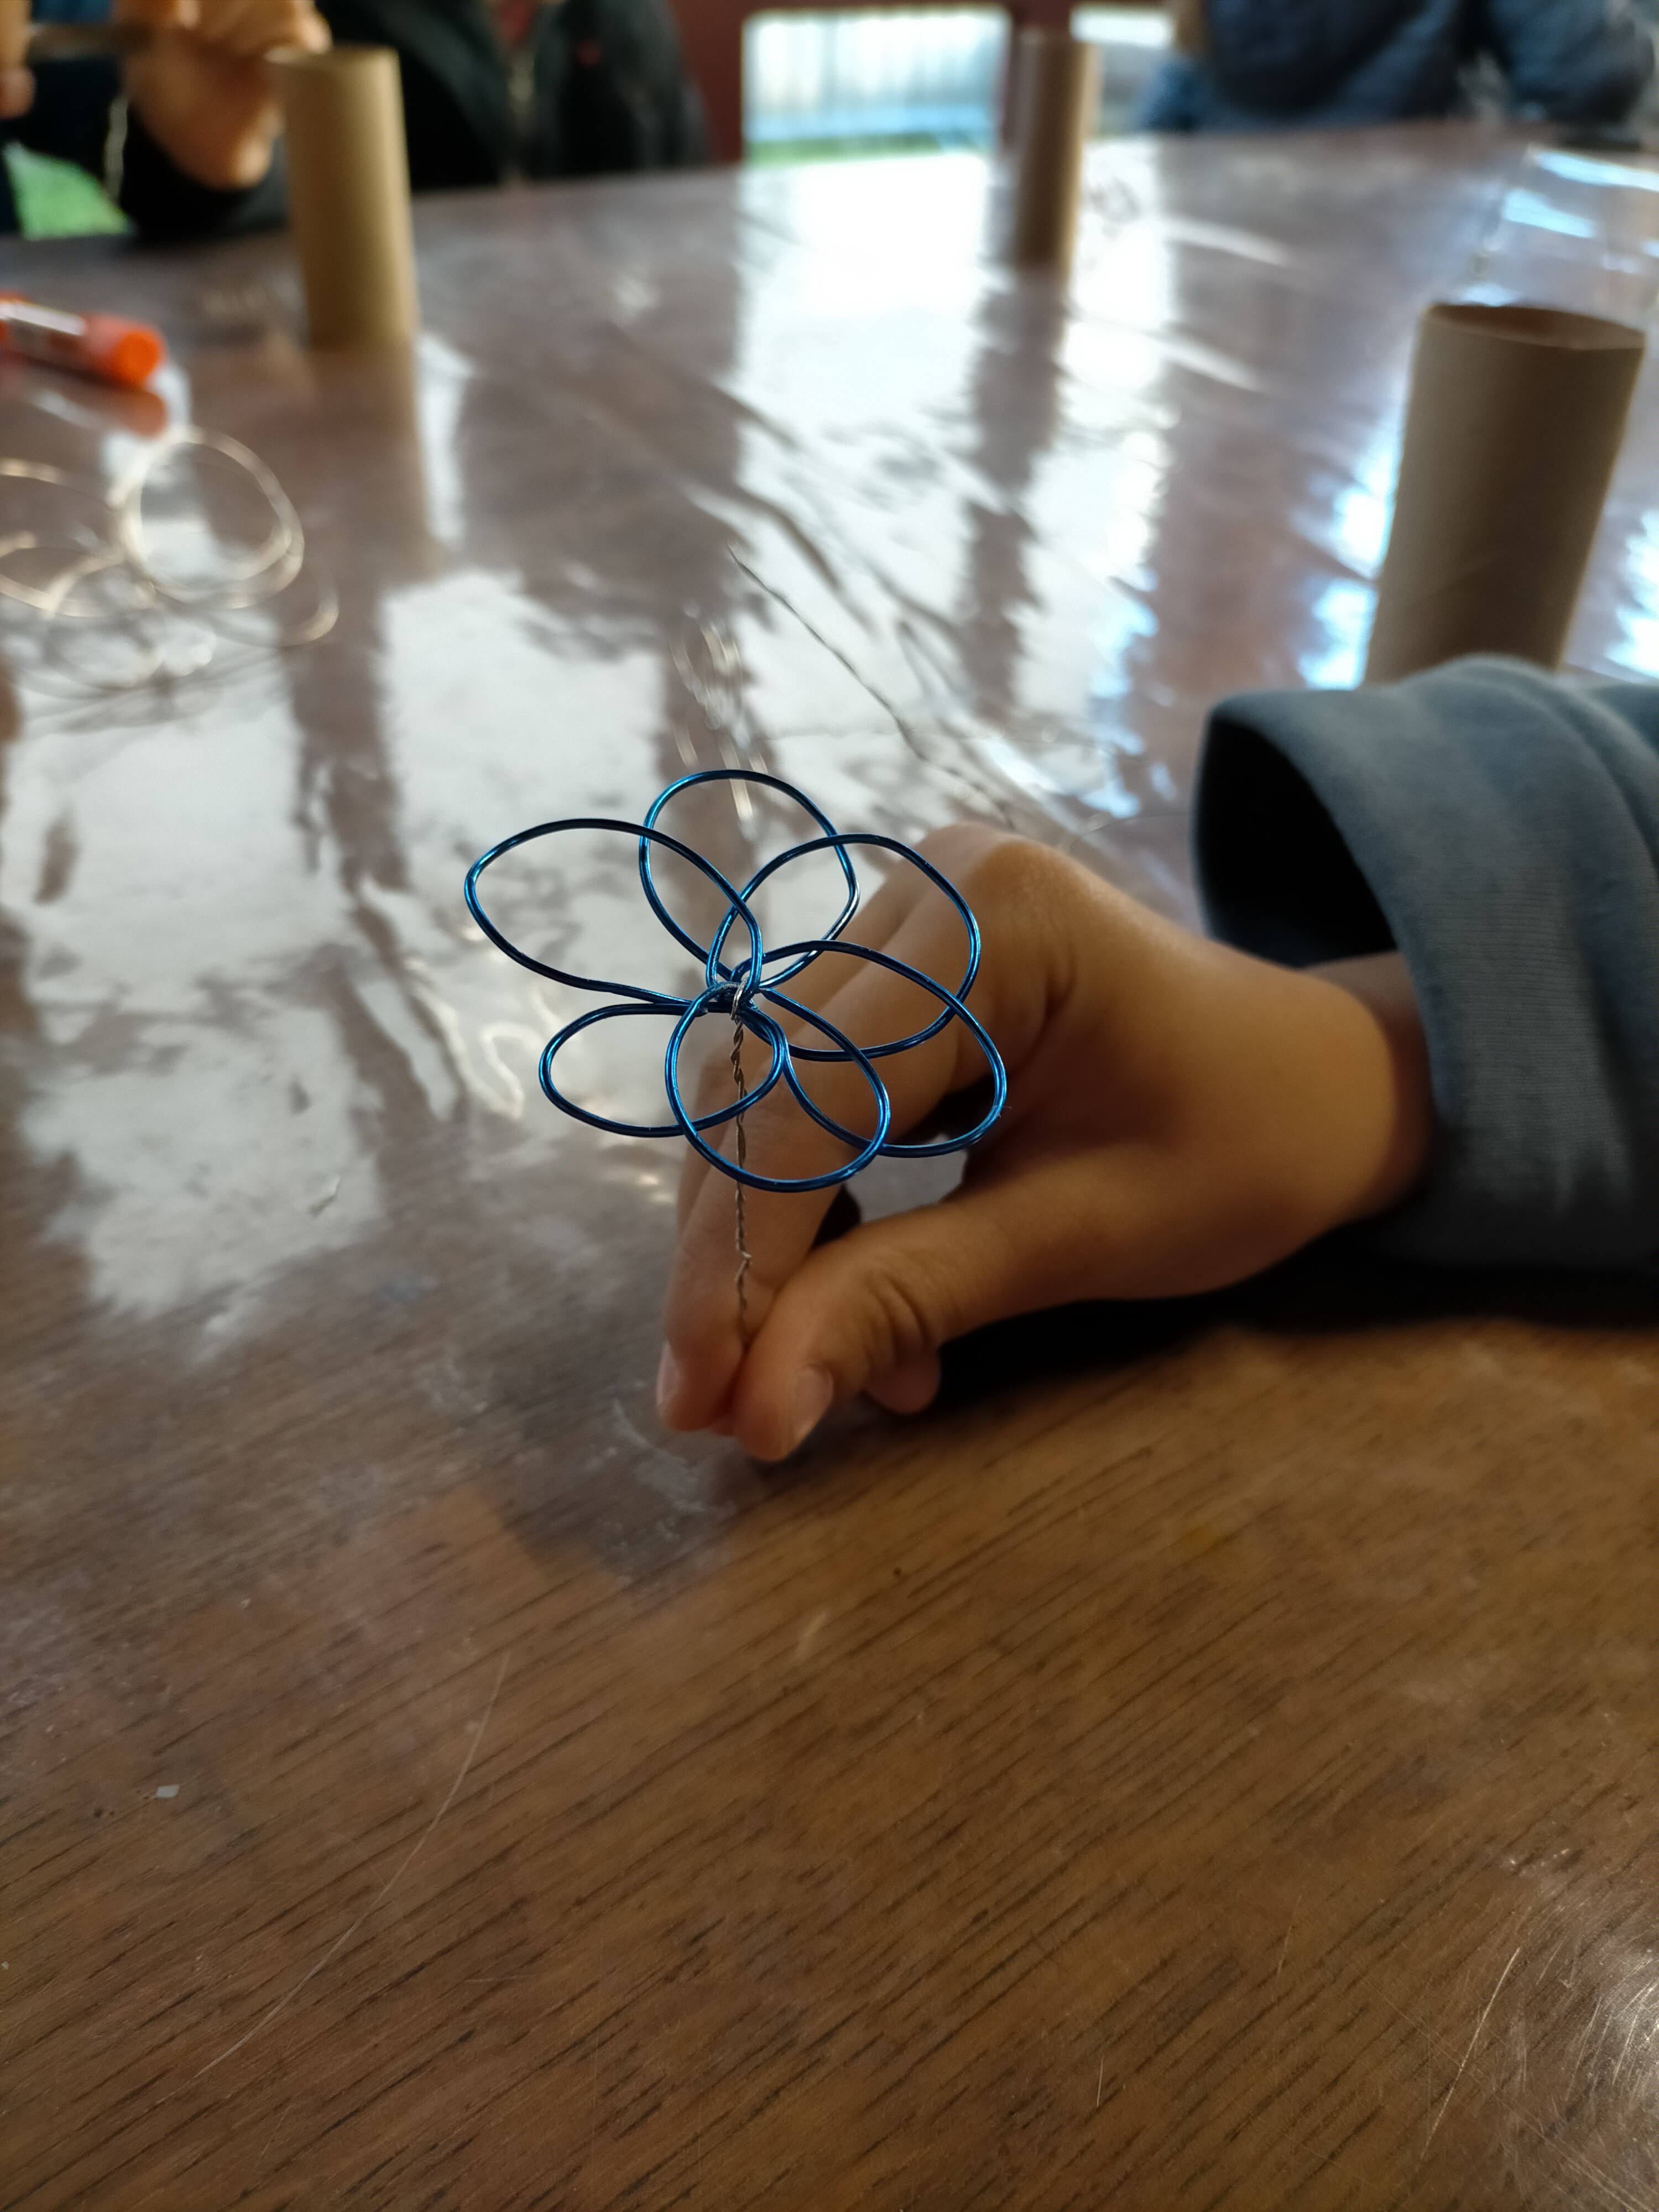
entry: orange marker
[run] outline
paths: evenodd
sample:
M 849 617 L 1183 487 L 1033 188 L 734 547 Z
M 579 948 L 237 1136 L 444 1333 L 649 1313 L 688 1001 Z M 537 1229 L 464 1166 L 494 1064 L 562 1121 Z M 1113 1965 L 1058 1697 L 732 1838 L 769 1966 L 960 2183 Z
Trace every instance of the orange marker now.
M 40 307 L 15 294 L 0 293 L 0 350 L 56 367 L 77 371 L 120 386 L 143 386 L 166 357 L 166 346 L 159 332 L 146 325 L 108 314 L 76 315 Z

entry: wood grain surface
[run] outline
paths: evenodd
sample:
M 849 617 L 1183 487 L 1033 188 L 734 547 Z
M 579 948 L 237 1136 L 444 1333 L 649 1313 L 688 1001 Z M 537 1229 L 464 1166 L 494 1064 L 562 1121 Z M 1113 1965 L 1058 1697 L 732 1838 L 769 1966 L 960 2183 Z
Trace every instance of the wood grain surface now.
M 973 812 L 1052 837 L 1166 911 L 1191 915 L 1183 817 L 1205 707 L 1240 684 L 1353 680 L 1418 308 L 1529 252 L 1540 289 L 1597 283 L 1600 250 L 1515 217 L 1516 192 L 1621 237 L 1659 198 L 1473 129 L 1102 152 L 1071 305 L 988 258 L 986 174 L 967 159 L 616 184 L 434 203 L 418 211 L 425 335 L 411 360 L 307 356 L 282 240 L 143 254 L 110 242 L 0 252 L 39 298 L 149 314 L 174 348 L 167 406 L 248 441 L 288 486 L 343 605 L 331 639 L 106 695 L 9 608 L 0 850 L 0 2205 L 12 2208 L 547 2207 L 1642 2207 L 1659 2204 L 1658 1304 L 1636 1283 L 1413 1273 L 1329 1250 L 1226 1298 L 1054 1316 L 955 1348 L 940 1408 L 908 1424 L 854 1408 L 781 1471 L 657 1429 L 649 1409 L 675 1162 L 556 1117 L 534 1093 L 534 1055 L 558 1014 L 465 923 L 461 872 L 495 836 L 560 811 L 633 812 L 686 763 L 746 756 L 806 782 L 845 825 L 897 832 Z M 1651 618 L 1652 370 L 1571 649 L 1577 666 L 1632 673 Z M 91 387 L 0 368 L 0 449 L 95 473 L 156 425 Z M 526 891 L 534 926 L 642 981 L 661 953 L 617 857 L 595 849 Z M 687 624 L 729 632 L 747 672 L 724 717 L 686 689 Z M 922 1192 L 890 1170 L 873 1204 Z

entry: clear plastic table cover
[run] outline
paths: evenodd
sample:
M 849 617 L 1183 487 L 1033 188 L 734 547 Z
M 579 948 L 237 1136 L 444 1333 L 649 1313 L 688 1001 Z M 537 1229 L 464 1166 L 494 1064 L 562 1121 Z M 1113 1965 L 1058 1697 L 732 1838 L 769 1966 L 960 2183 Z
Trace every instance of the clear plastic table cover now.
M 1659 206 L 1655 165 L 1468 127 L 1098 149 L 1071 300 L 987 253 L 993 179 L 969 156 L 637 180 L 420 204 L 422 336 L 410 356 L 308 356 L 281 238 L 151 254 L 106 241 L 3 250 L 33 295 L 158 322 L 176 365 L 147 398 L 0 364 L 0 451 L 106 484 L 172 421 L 235 438 L 274 472 L 339 599 L 333 630 L 292 653 L 246 611 L 249 648 L 109 693 L 67 651 L 40 661 L 33 609 L 0 606 L 3 1370 L 0 1669 L 21 1823 L 6 1954 L 8 2203 L 279 2202 L 668 2203 L 698 2182 L 722 2203 L 1068 2203 L 1621 2205 L 1656 2201 L 1651 1529 L 1631 1457 L 1656 1419 L 1650 1363 L 1616 1341 L 1448 1322 L 1347 1340 L 1241 1340 L 1095 1385 L 1085 1428 L 931 1427 L 910 1445 L 868 1423 L 774 1493 L 718 1439 L 664 1438 L 649 1412 L 673 1164 L 538 1107 L 536 1054 L 577 1004 L 495 956 L 459 908 L 465 865 L 513 828 L 560 814 L 626 816 L 695 767 L 756 765 L 805 787 L 838 823 L 906 839 L 963 813 L 1048 837 L 1171 915 L 1193 917 L 1185 816 L 1206 710 L 1239 687 L 1352 683 L 1362 656 L 1416 315 L 1433 297 L 1526 295 L 1650 320 Z M 1581 671 L 1659 674 L 1659 421 L 1650 358 L 1570 650 Z M 504 891 L 514 931 L 575 969 L 684 985 L 629 871 L 595 848 Z M 712 858 L 741 877 L 778 824 L 726 799 L 696 825 Z M 653 1119 L 647 1068 L 617 1042 L 579 1073 L 624 1118 Z M 1008 1503 L 1049 1449 L 1089 1473 L 1065 1510 Z M 869 1604 L 905 1607 L 866 1649 L 837 1627 L 867 1567 Z M 765 1585 L 783 1613 L 743 1657 L 744 1605 Z M 1016 1765 L 989 1765 L 972 1713 L 1004 1717 Z M 1039 1678 L 1014 1619 L 1064 1623 Z M 827 1734 L 762 1700 L 796 1683 Z

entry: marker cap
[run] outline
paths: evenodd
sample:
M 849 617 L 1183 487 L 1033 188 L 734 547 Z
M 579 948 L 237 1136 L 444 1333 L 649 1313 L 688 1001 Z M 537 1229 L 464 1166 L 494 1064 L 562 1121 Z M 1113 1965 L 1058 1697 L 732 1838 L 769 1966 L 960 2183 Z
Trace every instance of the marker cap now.
M 94 313 L 86 316 L 83 344 L 88 370 L 116 383 L 134 386 L 144 384 L 166 358 L 166 346 L 160 334 L 149 326 L 108 314 Z

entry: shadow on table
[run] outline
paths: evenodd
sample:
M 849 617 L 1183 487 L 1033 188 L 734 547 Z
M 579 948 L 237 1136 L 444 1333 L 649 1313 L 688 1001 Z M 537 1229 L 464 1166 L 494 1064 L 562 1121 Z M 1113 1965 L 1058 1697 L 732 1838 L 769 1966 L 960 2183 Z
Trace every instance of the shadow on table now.
M 1449 1317 L 1510 1317 L 1556 1328 L 1638 1330 L 1659 1326 L 1659 1279 L 1624 1273 L 1525 1268 L 1455 1269 L 1391 1262 L 1364 1256 L 1334 1243 L 1312 1248 L 1244 1284 L 1200 1296 L 1162 1300 L 1084 1303 L 1026 1316 L 972 1333 L 945 1348 L 940 1409 L 963 1406 L 1024 1382 L 1127 1365 L 1227 1323 L 1286 1333 L 1352 1332 Z

